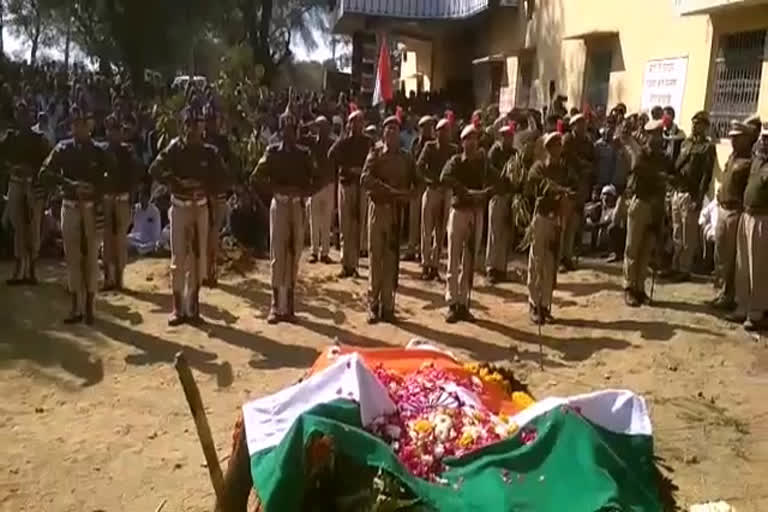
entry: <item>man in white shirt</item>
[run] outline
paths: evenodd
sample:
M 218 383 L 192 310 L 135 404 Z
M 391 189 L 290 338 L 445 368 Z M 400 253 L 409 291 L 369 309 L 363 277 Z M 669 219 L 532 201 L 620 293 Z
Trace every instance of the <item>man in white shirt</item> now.
M 135 250 L 138 254 L 143 256 L 155 252 L 160 241 L 162 228 L 161 223 L 160 211 L 155 204 L 149 202 L 149 192 L 144 188 L 140 194 L 140 202 L 135 205 L 133 211 L 133 226 L 131 232 L 127 235 L 129 248 Z

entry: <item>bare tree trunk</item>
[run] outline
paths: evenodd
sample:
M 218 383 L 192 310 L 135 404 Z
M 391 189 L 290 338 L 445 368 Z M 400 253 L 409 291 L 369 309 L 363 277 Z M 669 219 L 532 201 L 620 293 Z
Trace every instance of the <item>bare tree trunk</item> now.
M 67 72 L 69 71 L 70 57 L 71 37 L 72 21 L 72 15 L 71 10 L 68 14 L 66 31 L 64 55 L 65 69 Z
M 4 0 L 0 0 L 0 57 L 4 57 L 4 44 L 3 40 L 4 28 Z
M 39 49 L 39 43 L 41 32 L 41 23 L 39 17 L 38 17 L 34 28 L 34 32 L 31 43 L 30 60 L 30 66 L 33 67 L 36 65 L 38 49 Z

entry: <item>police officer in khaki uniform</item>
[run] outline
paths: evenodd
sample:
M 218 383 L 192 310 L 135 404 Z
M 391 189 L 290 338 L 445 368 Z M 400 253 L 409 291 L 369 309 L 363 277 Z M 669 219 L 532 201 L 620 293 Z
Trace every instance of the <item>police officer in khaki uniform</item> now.
M 489 195 L 494 189 L 487 167 L 485 154 L 479 146 L 479 131 L 473 124 L 462 129 L 461 137 L 463 152 L 450 158 L 441 173 L 441 183 L 453 190 L 452 205 L 448 221 L 448 267 L 446 291 L 446 299 L 449 309 L 445 320 L 450 324 L 461 320 L 472 321 L 475 319 L 470 312 L 470 297 L 473 284 L 474 260 L 483 230 L 484 211 Z
M 328 157 L 328 153 L 334 141 L 331 137 L 330 124 L 325 116 L 318 116 L 314 122 L 315 135 L 308 140 L 310 149 L 313 156 L 316 168 L 314 182 L 318 189 L 309 201 L 311 250 L 310 263 L 316 263 L 318 260 L 326 264 L 333 263 L 329 255 L 330 245 L 330 238 L 334 201 L 336 173 Z
M 664 153 L 662 132 L 663 124 L 661 120 L 651 120 L 645 124 L 644 137 L 646 141 L 644 146 L 634 162 L 627 188 L 630 199 L 627 215 L 627 237 L 624 264 L 624 278 L 625 302 L 633 308 L 649 302 L 649 298 L 645 291 L 645 284 L 652 255 L 659 239 L 665 210 L 665 198 L 667 182 L 674 172 L 673 164 Z
M 698 222 L 703 200 L 709 189 L 716 160 L 715 147 L 706 135 L 709 125 L 709 113 L 702 111 L 695 114 L 692 119 L 692 136 L 683 141 L 675 166 L 677 175 L 674 180 L 675 191 L 671 203 L 673 231 L 674 255 L 672 263 L 673 279 L 680 282 L 689 280 L 695 256 L 699 246 L 699 227 Z
M 764 329 L 768 326 L 768 281 L 768 236 L 768 126 L 763 126 L 754 157 L 744 195 L 744 212 L 739 226 L 737 239 L 736 276 L 736 293 L 737 311 L 728 319 L 744 322 L 743 327 L 749 331 Z
M 312 183 L 314 169 L 311 155 L 308 149 L 297 145 L 298 122 L 287 106 L 285 113 L 280 116 L 280 131 L 282 139 L 280 143 L 269 146 L 251 175 L 251 181 L 254 185 L 268 188 L 273 194 L 270 209 L 270 247 L 272 294 L 271 308 L 267 320 L 272 325 L 282 321 L 295 322 L 295 299 L 294 295 L 299 262 L 304 242 L 304 199 L 315 192 Z
M 84 321 L 90 325 L 94 319 L 94 300 L 98 285 L 98 255 L 100 243 L 96 220 L 101 214 L 105 176 L 114 173 L 114 159 L 91 139 L 87 115 L 76 105 L 70 113 L 73 138 L 59 143 L 46 159 L 40 170 L 40 181 L 50 186 L 61 186 L 63 194 L 61 225 L 68 275 L 68 286 L 72 300 L 71 313 L 64 321 L 69 324 Z
M 489 283 L 493 284 L 504 281 L 506 277 L 507 261 L 507 249 L 511 227 L 509 222 L 510 212 L 510 195 L 506 187 L 501 186 L 493 193 L 488 206 L 488 233 L 486 253 L 486 275 Z M 488 155 L 489 172 L 500 186 L 507 161 L 517 153 L 514 147 L 514 129 L 508 123 L 499 129 L 500 140 L 493 145 Z
M 417 168 L 426 186 L 421 199 L 422 212 L 421 216 L 422 222 L 421 246 L 422 266 L 422 280 L 440 280 L 438 271 L 446 228 L 451 202 L 452 193 L 451 189 L 440 182 L 440 175 L 447 161 L 458 152 L 458 147 L 451 142 L 451 128 L 448 119 L 441 119 L 437 124 L 437 139 L 426 142 L 417 161 Z
M 716 309 L 731 310 L 735 307 L 735 273 L 738 226 L 742 215 L 744 191 L 748 181 L 752 159 L 753 129 L 748 124 L 732 121 L 729 133 L 733 150 L 727 161 L 721 177 L 721 185 L 717 193 L 718 215 L 715 230 L 715 268 L 719 292 L 712 304 Z
M 562 218 L 562 199 L 574 193 L 564 185 L 567 183 L 567 170 L 562 158 L 562 136 L 557 132 L 550 132 L 544 136 L 543 142 L 547 155 L 543 161 L 536 161 L 530 169 L 524 187 L 524 193 L 535 206 L 533 220 L 531 224 L 531 242 L 528 261 L 528 282 L 530 319 L 535 324 L 542 324 L 552 319 L 551 311 L 552 299 L 557 273 L 557 262 L 563 222 L 568 220 Z
M 563 155 L 569 175 L 569 180 L 575 191 L 572 201 L 568 201 L 571 207 L 570 213 L 566 215 L 566 221 L 562 235 L 560 260 L 565 271 L 575 270 L 575 265 L 573 260 L 577 238 L 582 226 L 584 206 L 591 195 L 591 188 L 594 181 L 595 165 L 596 158 L 593 144 L 587 132 L 587 121 L 583 114 L 575 114 L 570 121 L 570 132 L 563 137 Z
M 357 109 L 349 115 L 346 135 L 333 144 L 329 152 L 329 159 L 334 170 L 338 170 L 339 178 L 339 191 L 338 204 L 340 228 L 342 235 L 342 269 L 338 277 L 358 277 L 357 271 L 360 254 L 360 241 L 362 226 L 368 219 L 361 218 L 361 206 L 364 200 L 360 187 L 360 177 L 365 160 L 372 145 L 372 140 L 363 133 L 363 113 Z
M 382 142 L 373 147 L 366 160 L 361 179 L 362 186 L 368 193 L 371 200 L 368 213 L 370 258 L 369 287 L 369 310 L 368 323 L 375 323 L 382 319 L 387 322 L 394 322 L 395 296 L 399 270 L 399 251 L 400 221 L 402 209 L 415 194 L 420 183 L 413 160 L 409 153 L 400 149 L 400 122 L 397 117 L 391 116 L 384 120 Z
M 41 221 L 45 194 L 38 180 L 38 172 L 42 163 L 50 152 L 50 147 L 44 135 L 33 130 L 31 115 L 26 102 L 18 102 L 15 109 L 17 129 L 6 132 L 0 142 L 0 165 L 9 171 L 8 194 L 7 206 L 14 232 L 14 246 L 15 266 L 13 276 L 5 282 L 10 286 L 25 284 L 37 284 L 35 266 L 40 246 Z
M 201 321 L 199 306 L 199 292 L 201 280 L 208 270 L 207 259 L 209 220 L 208 197 L 217 189 L 215 184 L 224 174 L 224 164 L 216 148 L 203 141 L 204 115 L 198 108 L 188 107 L 183 112 L 184 127 L 181 136 L 175 139 L 159 154 L 150 167 L 149 172 L 153 179 L 169 188 L 171 195 L 170 221 L 171 253 L 171 281 L 173 293 L 173 310 L 167 324 L 174 326 L 187 322 L 196 323 Z
M 106 150 L 111 155 L 115 165 L 106 175 L 104 190 L 104 247 L 103 262 L 105 279 L 103 287 L 104 291 L 124 289 L 123 274 L 127 259 L 127 233 L 131 220 L 131 198 L 145 173 L 132 146 L 123 143 L 123 130 L 115 116 L 111 115 L 104 119 L 107 138 Z
M 408 207 L 408 245 L 403 259 L 406 261 L 418 261 L 421 248 L 421 216 L 422 190 L 418 190 L 414 196 L 410 201 Z M 417 161 L 424 146 L 435 138 L 435 119 L 430 116 L 422 116 L 418 123 L 420 133 L 414 139 L 410 148 L 410 154 L 414 162 Z
M 226 221 L 229 210 L 227 201 L 229 190 L 233 184 L 234 178 L 238 170 L 232 168 L 235 163 L 227 135 L 222 133 L 219 126 L 219 114 L 213 105 L 209 103 L 204 112 L 206 125 L 204 136 L 205 143 L 214 146 L 217 150 L 224 164 L 225 173 L 216 180 L 208 203 L 209 219 L 207 262 L 207 272 L 202 284 L 211 287 L 216 287 L 218 283 L 217 261 L 220 242 L 221 231 Z

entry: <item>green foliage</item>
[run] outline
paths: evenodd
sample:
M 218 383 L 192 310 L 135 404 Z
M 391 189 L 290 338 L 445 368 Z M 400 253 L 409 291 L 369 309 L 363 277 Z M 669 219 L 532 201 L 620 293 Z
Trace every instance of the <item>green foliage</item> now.
M 265 149 L 259 138 L 257 129 L 259 121 L 257 114 L 253 107 L 261 93 L 259 83 L 263 75 L 263 68 L 253 65 L 252 51 L 248 46 L 239 45 L 230 49 L 222 59 L 221 68 L 216 83 L 220 104 L 231 129 L 229 130 L 230 144 L 243 174 L 242 179 L 253 169 L 263 153 Z

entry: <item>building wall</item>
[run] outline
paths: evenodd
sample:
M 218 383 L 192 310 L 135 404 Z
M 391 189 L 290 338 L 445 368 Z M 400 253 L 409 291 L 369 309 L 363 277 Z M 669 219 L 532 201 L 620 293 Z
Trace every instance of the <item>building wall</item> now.
M 400 73 L 400 77 L 405 83 L 406 95 L 412 90 L 417 91 L 417 80 L 416 76 L 420 74 L 423 78 L 423 86 L 425 91 L 431 90 L 431 83 L 430 76 L 432 72 L 432 50 L 433 44 L 431 40 L 410 38 L 400 36 L 397 41 L 404 43 L 407 49 L 407 60 L 401 64 Z
M 569 96 L 568 104 L 581 107 L 584 98 L 585 72 L 590 49 L 608 46 L 614 50 L 606 104 L 626 103 L 630 111 L 641 109 L 645 68 L 648 60 L 687 57 L 687 70 L 681 108 L 677 115 L 677 122 L 686 132 L 690 132 L 690 119 L 696 112 L 709 106 L 714 63 L 720 34 L 768 28 L 768 7 L 764 5 L 734 7 L 711 14 L 681 16 L 673 0 L 614 1 L 606 0 L 538 0 L 532 16 L 526 13 L 524 1 L 518 9 L 501 9 L 486 18 L 484 29 L 475 31 L 475 39 L 469 58 L 462 54 L 462 40 L 435 47 L 435 76 L 450 75 L 457 72 L 456 66 L 467 66 L 465 61 L 503 53 L 506 57 L 507 87 L 518 87 L 519 59 L 528 52 L 534 59 L 533 79 L 529 97 L 529 106 L 540 107 L 548 103 L 549 81 L 554 80 L 557 91 Z M 758 110 L 764 120 L 768 120 L 768 55 L 763 64 L 762 82 Z M 716 170 L 716 179 L 730 152 L 730 141 L 724 140 L 717 143 L 719 166 Z M 617 33 L 617 36 L 589 36 L 597 33 Z

